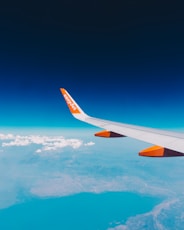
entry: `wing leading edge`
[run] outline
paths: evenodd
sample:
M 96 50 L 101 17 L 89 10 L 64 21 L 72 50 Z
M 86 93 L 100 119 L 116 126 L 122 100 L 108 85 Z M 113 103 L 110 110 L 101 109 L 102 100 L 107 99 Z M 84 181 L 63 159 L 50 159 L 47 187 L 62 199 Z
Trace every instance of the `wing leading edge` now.
M 155 145 L 139 152 L 139 156 L 160 157 L 167 157 L 180 156 L 184 156 L 184 134 L 180 133 L 164 131 L 162 130 L 133 125 L 110 121 L 92 117 L 86 114 L 75 101 L 71 96 L 64 88 L 59 88 L 62 94 L 70 111 L 75 118 L 95 126 L 105 129 L 100 132 L 95 134 L 95 136 L 106 137 L 123 137 L 127 136 L 142 141 Z

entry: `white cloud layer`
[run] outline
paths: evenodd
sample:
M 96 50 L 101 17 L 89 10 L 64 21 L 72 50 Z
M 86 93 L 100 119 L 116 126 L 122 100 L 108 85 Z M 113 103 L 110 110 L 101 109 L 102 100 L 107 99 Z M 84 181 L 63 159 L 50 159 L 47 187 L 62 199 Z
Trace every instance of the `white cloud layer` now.
M 95 144 L 94 142 L 90 141 L 90 142 L 83 144 L 86 146 L 91 146 Z
M 0 139 L 2 142 L 1 146 L 3 147 L 18 146 L 27 146 L 32 144 L 41 146 L 40 148 L 36 149 L 36 153 L 39 153 L 47 151 L 55 151 L 60 150 L 66 147 L 70 147 L 74 149 L 77 149 L 81 147 L 82 146 L 91 146 L 95 144 L 95 143 L 91 141 L 87 143 L 84 143 L 82 140 L 78 139 L 67 139 L 62 136 L 50 136 L 30 135 L 22 135 L 4 134 L 0 133 Z

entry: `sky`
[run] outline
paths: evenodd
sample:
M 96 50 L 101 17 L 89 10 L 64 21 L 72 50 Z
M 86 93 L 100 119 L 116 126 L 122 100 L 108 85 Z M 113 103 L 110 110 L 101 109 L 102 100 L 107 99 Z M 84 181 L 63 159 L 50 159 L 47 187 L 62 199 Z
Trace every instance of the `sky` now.
M 78 127 L 90 127 L 74 119 L 70 115 L 58 88 L 65 87 L 85 111 L 91 115 L 117 121 L 140 125 L 170 129 L 179 129 L 184 127 L 183 121 L 184 111 L 183 106 L 184 93 L 183 95 L 184 71 L 183 65 L 184 57 L 184 34 L 183 30 L 184 17 L 180 0 L 172 3 L 161 1 L 104 1 L 65 1 L 43 2 L 20 3 L 16 2 L 1 3 L 0 12 L 0 28 L 1 32 L 0 41 L 0 94 L 1 102 L 0 127 L 63 127 L 67 128 Z

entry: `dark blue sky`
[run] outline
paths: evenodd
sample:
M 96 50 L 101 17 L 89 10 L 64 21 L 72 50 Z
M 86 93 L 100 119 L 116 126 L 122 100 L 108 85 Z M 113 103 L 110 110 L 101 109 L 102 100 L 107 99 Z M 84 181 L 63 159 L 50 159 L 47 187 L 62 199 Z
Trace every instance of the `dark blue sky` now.
M 72 119 L 59 92 L 59 87 L 65 87 L 86 111 L 92 115 L 124 122 L 150 126 L 170 128 L 179 127 L 184 127 L 183 117 L 184 113 L 183 105 L 184 95 L 183 91 L 184 83 L 184 29 L 184 19 L 183 8 L 179 1 L 174 3 L 159 1 L 121 1 L 68 1 L 40 2 L 21 5 L 8 3 L 0 8 L 0 27 L 1 31 L 0 42 L 0 89 L 1 103 L 0 126 L 49 126 L 68 127 L 83 126 L 83 124 Z

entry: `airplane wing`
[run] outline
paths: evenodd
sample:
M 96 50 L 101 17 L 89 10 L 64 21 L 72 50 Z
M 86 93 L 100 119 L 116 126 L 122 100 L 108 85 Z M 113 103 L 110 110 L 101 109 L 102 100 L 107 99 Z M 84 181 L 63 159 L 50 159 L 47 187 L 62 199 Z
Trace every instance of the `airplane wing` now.
M 167 157 L 184 156 L 184 134 L 175 132 L 171 132 L 157 129 L 144 127 L 140 126 L 132 125 L 100 119 L 98 118 L 92 117 L 86 114 L 75 101 L 71 96 L 64 88 L 59 88 L 67 104 L 70 111 L 75 118 L 87 123 L 99 127 L 103 129 L 102 131 L 95 134 L 95 136 L 104 137 L 128 137 L 134 138 L 138 140 L 153 144 L 155 146 L 152 146 L 139 152 L 139 156 L 158 157 Z

